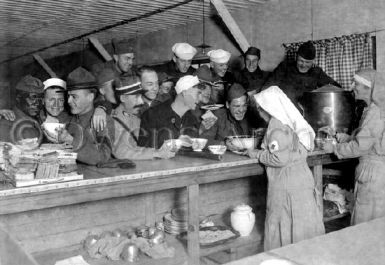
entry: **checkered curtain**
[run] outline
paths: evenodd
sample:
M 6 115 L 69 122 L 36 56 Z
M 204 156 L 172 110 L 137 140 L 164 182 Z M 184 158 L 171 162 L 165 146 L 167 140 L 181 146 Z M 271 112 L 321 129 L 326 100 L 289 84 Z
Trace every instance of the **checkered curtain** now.
M 357 34 L 346 36 L 338 37 L 330 39 L 314 41 L 313 43 L 316 48 L 316 56 L 315 63 L 325 71 L 331 77 L 342 85 L 342 87 L 346 89 L 350 87 L 354 73 L 363 68 L 373 68 L 372 41 L 369 33 Z M 299 47 L 303 42 L 299 43 L 284 44 L 286 51 L 286 56 L 288 60 L 295 60 L 297 51 Z

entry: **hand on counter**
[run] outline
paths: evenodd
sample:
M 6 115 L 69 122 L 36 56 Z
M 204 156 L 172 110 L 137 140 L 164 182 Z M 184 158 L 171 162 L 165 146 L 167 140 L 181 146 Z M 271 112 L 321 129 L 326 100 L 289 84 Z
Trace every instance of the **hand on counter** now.
M 167 145 L 169 144 L 164 143 L 161 147 L 160 149 L 156 150 L 155 151 L 154 157 L 163 159 L 167 159 L 171 158 L 175 156 L 175 152 L 172 151 L 172 146 Z

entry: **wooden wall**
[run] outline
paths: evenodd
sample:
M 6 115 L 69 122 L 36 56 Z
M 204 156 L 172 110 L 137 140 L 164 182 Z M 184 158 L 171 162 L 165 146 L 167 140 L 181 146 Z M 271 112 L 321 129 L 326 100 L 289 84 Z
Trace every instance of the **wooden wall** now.
M 27 251 L 34 253 L 46 250 L 78 245 L 90 233 L 99 234 L 104 231 L 110 231 L 117 228 L 135 227 L 144 224 L 153 225 L 155 221 L 160 221 L 166 212 L 169 212 L 172 208 L 186 204 L 186 192 L 184 188 L 175 190 L 167 190 L 159 192 L 86 203 L 16 214 L 0 216 L 0 222 L 7 224 L 6 229 L 19 240 Z M 266 179 L 263 175 L 246 178 L 202 185 L 200 191 L 200 206 L 202 215 L 218 214 L 225 223 L 229 224 L 229 214 L 234 206 L 244 202 L 251 205 L 256 213 L 257 222 L 263 223 L 265 213 Z

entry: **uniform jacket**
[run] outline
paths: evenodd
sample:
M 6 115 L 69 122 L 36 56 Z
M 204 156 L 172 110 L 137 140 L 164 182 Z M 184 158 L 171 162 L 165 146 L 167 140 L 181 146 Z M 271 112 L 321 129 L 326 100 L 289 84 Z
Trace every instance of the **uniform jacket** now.
M 67 129 L 70 134 L 74 137 L 73 144 L 72 144 L 77 153 L 77 160 L 80 162 L 91 165 L 95 165 L 99 163 L 107 162 L 111 157 L 112 149 L 112 145 L 114 141 L 114 124 L 112 118 L 109 116 L 107 116 L 107 124 L 106 128 L 102 131 L 98 132 L 91 127 L 91 121 L 94 110 L 92 110 L 82 115 L 76 115 L 72 116 L 69 124 Z
M 195 71 L 195 69 L 194 68 L 190 66 L 186 73 L 184 73 L 180 72 L 178 68 L 176 66 L 174 61 L 172 60 L 170 61 L 165 63 L 154 67 L 157 72 L 163 72 L 167 74 L 169 76 L 173 77 L 173 82 L 176 83 L 178 79 L 186 75 L 193 75 Z
M 199 122 L 190 110 L 188 111 L 181 117 L 176 113 L 174 111 L 171 107 L 172 100 L 170 100 L 150 108 L 141 116 L 141 134 L 139 137 L 139 145 L 149 147 L 160 148 L 165 140 L 170 139 L 177 139 L 181 135 L 188 135 L 192 137 L 197 137 L 199 130 Z
M 113 116 L 115 128 L 115 140 L 113 146 L 113 154 L 116 158 L 121 159 L 129 159 L 136 160 L 153 159 L 155 149 L 151 148 L 141 147 L 137 145 L 139 134 L 141 121 L 139 117 L 135 115 L 125 112 L 123 106 L 119 105 L 113 112 Z
M 246 118 L 240 121 L 235 120 L 228 109 L 220 109 L 214 112 L 214 114 L 218 119 L 214 125 L 209 129 L 203 132 L 200 137 L 208 139 L 208 144 L 217 144 L 224 141 L 227 136 L 244 135 L 251 135 L 251 128 Z
M 216 103 L 224 104 L 226 96 L 226 94 L 228 90 L 235 81 L 235 77 L 234 76 L 231 72 L 227 71 L 224 76 L 225 77 L 221 77 L 214 72 L 214 70 L 206 65 L 202 65 L 204 66 L 199 67 L 196 72 L 195 74 L 199 76 L 210 76 L 210 81 L 213 83 L 220 81 L 223 81 L 224 89 L 223 91 L 216 91 L 212 90 L 211 100 Z
M 314 90 L 325 85 L 330 84 L 340 87 L 342 87 L 324 72 L 320 67 L 316 66 L 312 67 L 307 73 L 301 73 L 299 72 L 295 62 L 290 62 L 284 61 L 279 64 L 267 81 L 263 87 L 266 88 L 275 85 L 281 88 L 281 89 L 298 108 L 298 103 L 301 103 L 302 97 L 305 92 Z
M 257 93 L 261 91 L 263 87 L 269 76 L 269 72 L 261 70 L 258 66 L 257 70 L 251 73 L 245 68 L 240 71 L 238 71 L 234 72 L 235 81 L 243 86 L 246 90 L 246 91 L 250 91 L 255 90 L 256 92 Z

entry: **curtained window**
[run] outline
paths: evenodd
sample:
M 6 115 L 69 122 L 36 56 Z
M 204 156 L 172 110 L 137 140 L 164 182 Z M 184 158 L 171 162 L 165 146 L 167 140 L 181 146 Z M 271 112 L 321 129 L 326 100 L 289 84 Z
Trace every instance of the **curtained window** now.
M 316 47 L 316 56 L 315 63 L 325 71 L 330 76 L 339 83 L 345 90 L 351 86 L 353 74 L 362 68 L 373 68 L 375 67 L 374 63 L 373 48 L 375 44 L 375 38 L 372 38 L 368 32 L 363 34 L 357 34 L 329 39 L 313 41 L 314 46 Z M 286 54 L 287 60 L 293 60 L 296 58 L 296 54 L 299 47 L 303 42 L 298 43 L 283 44 L 286 50 Z

